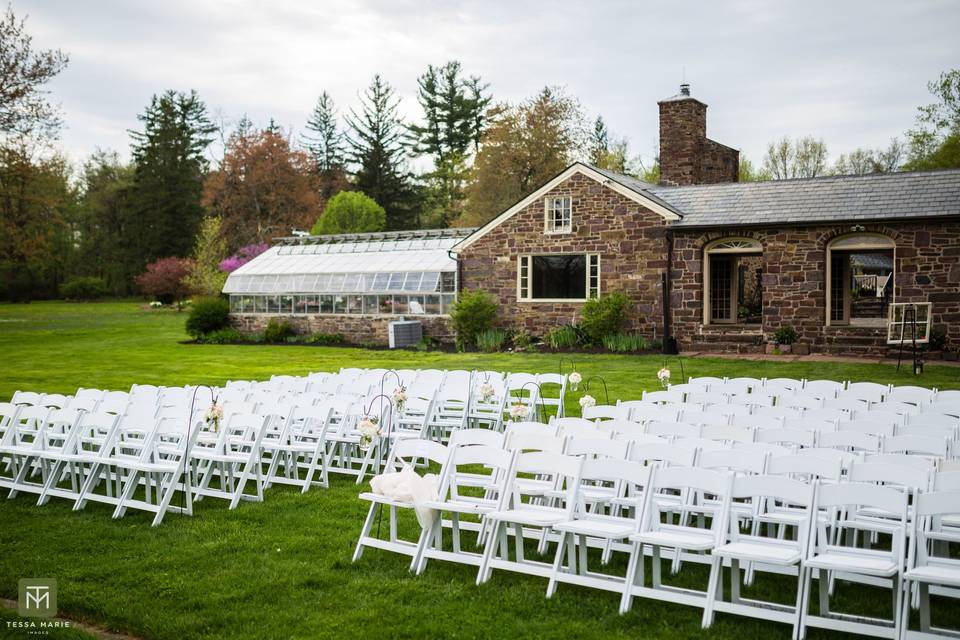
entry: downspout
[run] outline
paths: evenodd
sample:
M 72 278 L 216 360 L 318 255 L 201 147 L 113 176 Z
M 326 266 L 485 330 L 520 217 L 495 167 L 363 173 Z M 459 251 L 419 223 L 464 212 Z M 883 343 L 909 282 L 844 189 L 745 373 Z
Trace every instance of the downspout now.
M 672 336 L 671 307 L 672 275 L 672 271 L 674 236 L 672 229 L 668 228 L 665 233 L 666 247 L 666 268 L 662 276 L 662 298 L 663 320 L 663 336 L 662 353 L 670 355 L 676 355 L 679 351 L 676 339 Z

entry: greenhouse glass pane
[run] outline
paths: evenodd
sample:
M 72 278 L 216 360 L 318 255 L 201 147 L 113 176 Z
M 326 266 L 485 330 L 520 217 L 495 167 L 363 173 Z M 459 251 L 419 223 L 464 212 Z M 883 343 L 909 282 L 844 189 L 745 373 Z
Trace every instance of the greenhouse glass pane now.
M 404 278 L 405 274 L 401 272 L 395 272 L 390 274 L 390 278 L 388 288 L 390 290 L 402 290 Z
M 382 314 L 389 315 L 393 313 L 393 303 L 392 296 L 388 295 L 380 295 L 379 298 L 379 306 L 378 313 Z
M 420 284 L 419 291 L 428 292 L 432 292 L 437 291 L 438 282 L 440 273 L 436 272 L 424 272 L 422 280 Z
M 333 296 L 326 295 L 319 296 L 320 308 L 320 314 L 328 314 L 332 313 L 333 307 Z
M 429 315 L 441 315 L 440 296 L 438 295 L 428 295 L 424 297 L 425 301 L 424 304 L 425 313 Z
M 447 314 L 449 313 L 455 301 L 455 295 L 449 294 L 443 294 L 442 297 L 442 313 Z
M 361 284 L 361 275 L 356 273 L 347 273 L 344 277 L 343 291 L 351 292 L 362 291 Z
M 255 312 L 256 308 L 256 296 L 243 295 L 242 298 L 242 307 L 244 313 L 250 313 Z
M 390 274 L 386 273 L 375 273 L 375 279 L 373 285 L 372 290 L 378 291 L 382 291 L 387 289 L 389 284 L 389 278 Z
M 306 304 L 305 312 L 309 314 L 315 314 L 319 313 L 319 296 L 315 295 L 308 295 L 310 296 L 305 296 Z
M 329 287 L 328 291 L 337 292 L 343 291 L 343 287 L 345 279 L 344 274 L 340 273 L 331 274 Z
M 337 314 L 345 313 L 345 296 L 339 295 L 333 297 L 333 313 L 339 313 Z
M 455 272 L 443 272 L 441 275 L 441 292 L 448 293 L 455 292 Z
M 425 309 L 424 296 L 408 296 L 408 313 L 414 315 L 422 315 L 426 313 Z
M 293 313 L 293 296 L 289 295 L 280 296 L 280 309 L 281 313 Z
M 234 313 L 238 313 L 242 312 L 242 305 L 240 296 L 234 295 L 229 295 L 230 306 L 230 310 Z
M 330 274 L 322 274 L 318 276 L 317 281 L 313 290 L 319 292 L 329 291 L 329 286 Z
M 366 314 L 371 314 L 371 315 L 379 313 L 378 296 L 374 295 L 365 295 L 363 298 L 363 313 Z
M 398 314 L 404 314 L 408 313 L 408 296 L 402 295 L 393 295 L 393 313 Z
M 422 272 L 407 272 L 403 288 L 404 291 L 419 291 L 421 279 L 423 275 Z
M 361 314 L 363 311 L 362 296 L 358 295 L 348 295 L 346 298 L 346 313 L 351 314 Z
M 266 313 L 280 313 L 280 304 L 279 297 L 274 295 L 269 295 L 265 297 L 266 305 Z

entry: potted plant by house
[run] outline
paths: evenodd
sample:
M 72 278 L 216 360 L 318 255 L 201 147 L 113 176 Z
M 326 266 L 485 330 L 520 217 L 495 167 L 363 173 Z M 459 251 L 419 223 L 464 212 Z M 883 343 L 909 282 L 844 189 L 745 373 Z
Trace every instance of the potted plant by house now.
M 797 334 L 794 328 L 789 325 L 780 327 L 774 334 L 772 343 L 768 344 L 767 351 L 775 355 L 788 354 L 792 352 L 792 345 L 797 341 Z

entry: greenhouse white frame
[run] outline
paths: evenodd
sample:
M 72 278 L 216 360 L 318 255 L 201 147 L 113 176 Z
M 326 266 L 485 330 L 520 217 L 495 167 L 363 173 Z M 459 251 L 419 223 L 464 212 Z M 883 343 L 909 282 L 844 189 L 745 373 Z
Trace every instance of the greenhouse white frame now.
M 447 315 L 456 298 L 457 284 L 457 260 L 450 255 L 451 248 L 473 229 L 446 229 L 440 230 L 293 237 L 278 239 L 279 243 L 230 274 L 222 291 L 230 297 L 231 312 L 241 314 L 281 314 L 304 315 L 328 314 L 375 315 Z

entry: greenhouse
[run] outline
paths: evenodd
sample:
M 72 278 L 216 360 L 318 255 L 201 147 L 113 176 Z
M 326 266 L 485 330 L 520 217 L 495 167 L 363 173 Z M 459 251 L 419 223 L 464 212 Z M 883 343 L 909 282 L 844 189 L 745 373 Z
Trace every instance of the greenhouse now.
M 450 253 L 451 248 L 473 229 L 447 229 L 443 230 L 350 234 L 323 236 L 298 236 L 278 239 L 278 244 L 231 273 L 222 291 L 229 296 L 232 313 L 241 314 L 433 316 L 446 315 L 455 300 L 457 285 L 457 263 Z

